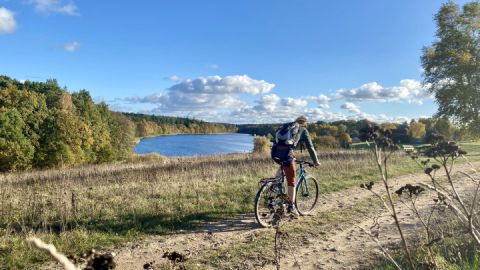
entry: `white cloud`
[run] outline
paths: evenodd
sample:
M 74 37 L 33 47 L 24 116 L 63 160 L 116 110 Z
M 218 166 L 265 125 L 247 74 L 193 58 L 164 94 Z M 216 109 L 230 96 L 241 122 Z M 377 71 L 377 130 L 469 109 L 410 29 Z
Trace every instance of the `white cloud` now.
M 68 52 L 74 52 L 80 47 L 80 43 L 76 42 L 78 41 L 72 41 L 74 42 L 70 42 L 63 45 L 63 49 Z
M 239 99 L 240 94 L 254 95 L 265 94 L 269 92 L 275 85 L 262 80 L 255 80 L 246 75 L 235 75 L 223 77 L 217 76 L 202 77 L 192 80 L 188 79 L 177 83 L 161 93 L 154 94 L 144 97 L 130 97 L 125 100 L 131 103 L 149 103 L 157 105 L 153 112 L 163 114 L 168 113 L 189 114 L 193 113 L 199 115 L 208 114 L 210 118 L 213 112 L 221 114 L 229 109 L 236 108 L 245 107 L 246 103 Z M 264 99 L 264 104 L 268 107 L 269 97 L 268 94 Z
M 289 97 L 286 98 L 282 100 L 282 105 L 286 107 L 291 107 L 302 108 L 307 106 L 308 104 L 308 102 L 306 100 L 302 99 L 297 99 Z
M 317 102 L 319 107 L 322 108 L 329 108 L 330 106 L 330 104 L 331 98 L 330 98 L 325 95 L 321 94 L 318 96 L 310 96 L 306 98 L 309 100 L 315 101 Z
M 305 115 L 306 115 L 310 122 L 323 121 L 329 122 L 334 121 L 345 120 L 348 118 L 343 114 L 341 113 L 329 112 L 319 108 L 315 108 L 313 109 L 309 109 L 305 111 Z
M 342 99 L 350 101 L 379 101 L 383 102 L 388 101 L 404 101 L 416 103 L 421 103 L 423 99 L 430 98 L 430 94 L 428 93 L 427 88 L 422 86 L 421 82 L 414 80 L 406 79 L 400 81 L 400 85 L 392 87 L 384 87 L 376 82 L 367 83 L 357 88 L 349 89 L 341 89 L 336 91 L 333 97 L 335 99 Z
M 285 98 L 281 98 L 275 94 L 269 94 L 261 97 L 259 101 L 257 101 L 258 105 L 254 106 L 247 105 L 234 110 L 228 117 L 231 122 L 238 123 L 278 123 L 292 121 L 299 115 L 306 115 L 312 121 L 325 120 L 325 121 L 344 119 L 345 117 L 322 111 L 319 109 L 312 109 L 308 108 L 308 101 L 303 99 L 298 99 L 289 97 Z
M 268 95 L 263 95 L 260 100 L 259 102 L 258 100 L 259 105 L 255 106 L 254 109 L 258 111 L 261 111 L 274 112 L 278 104 L 280 103 L 281 99 L 278 95 L 274 94 L 266 94 Z
M 188 93 L 224 94 L 238 94 L 242 93 L 254 95 L 262 94 L 270 92 L 275 85 L 262 80 L 255 80 L 246 75 L 235 75 L 233 76 L 227 76 L 223 77 L 217 76 L 202 77 L 192 80 L 189 79 L 181 82 L 169 88 L 170 91 Z
M 360 113 L 361 112 L 359 107 L 355 104 L 350 102 L 347 102 L 340 107 L 343 109 L 345 109 L 349 111 L 350 112 L 356 113 Z
M 142 112 L 165 115 L 189 117 L 193 117 L 209 121 L 235 123 L 280 123 L 294 120 L 298 115 L 306 115 L 311 122 L 321 121 L 356 120 L 367 119 L 378 123 L 389 122 L 399 122 L 409 121 L 409 118 L 401 116 L 390 116 L 383 114 L 372 114 L 361 111 L 358 102 L 381 102 L 392 101 L 413 102 L 428 98 L 427 92 L 418 81 L 410 80 L 401 80 L 399 86 L 386 88 L 376 83 L 370 83 L 351 90 L 339 90 L 328 96 L 323 94 L 317 96 L 299 97 L 281 97 L 272 91 L 275 85 L 266 81 L 253 79 L 246 75 L 221 76 L 200 77 L 195 79 L 182 79 L 176 76 L 165 78 L 176 83 L 162 92 L 143 97 L 131 97 L 123 100 L 131 103 L 144 104 L 152 109 Z M 346 110 L 350 113 L 334 112 L 328 110 L 331 104 L 337 104 L 340 100 L 339 108 Z M 245 96 L 257 96 L 259 99 L 253 101 Z
M 216 64 L 211 64 L 207 65 L 208 68 L 213 69 L 215 70 L 219 68 L 220 67 Z
M 77 7 L 73 1 L 71 1 L 67 3 L 65 3 L 61 0 L 30 0 L 30 4 L 34 5 L 36 11 L 42 13 L 46 14 L 55 13 L 60 13 L 73 16 L 79 15 Z
M 17 26 L 15 19 L 15 14 L 11 11 L 3 7 L 0 7 L 0 34 L 5 34 L 14 32 L 16 30 Z
M 359 120 L 366 119 L 373 122 L 378 123 L 402 123 L 406 121 L 408 122 L 412 119 L 411 118 L 403 116 L 389 116 L 385 114 L 372 115 L 364 112 L 360 112 L 360 113 L 348 117 L 348 119 L 355 120 Z
M 172 75 L 172 76 L 165 77 L 164 79 L 168 81 L 173 81 L 173 82 L 177 81 L 181 81 L 183 79 L 181 78 L 176 75 Z

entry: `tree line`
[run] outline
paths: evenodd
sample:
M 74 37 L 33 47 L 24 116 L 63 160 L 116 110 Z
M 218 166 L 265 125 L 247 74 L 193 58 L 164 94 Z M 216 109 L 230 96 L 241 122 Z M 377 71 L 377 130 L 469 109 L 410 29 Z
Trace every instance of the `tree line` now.
M 403 144 L 412 143 L 429 143 L 432 138 L 436 135 L 441 135 L 450 140 L 469 140 L 475 138 L 474 134 L 467 128 L 453 124 L 447 117 L 432 117 L 430 118 L 422 118 L 408 122 L 398 123 L 387 123 L 377 124 L 367 120 L 345 120 L 330 122 L 319 121 L 308 125 L 308 129 L 315 146 L 319 148 L 340 148 L 338 147 L 348 148 L 354 142 L 361 142 L 361 130 L 370 125 L 377 125 L 392 130 L 391 138 L 397 143 Z M 248 124 L 248 125 L 238 125 L 238 132 L 267 137 L 273 139 L 276 131 L 282 124 Z
M 195 119 L 174 117 L 149 115 L 133 113 L 125 113 L 123 114 L 136 123 L 136 137 L 143 137 L 172 134 L 196 134 L 219 133 L 235 133 L 237 130 L 236 125 L 231 124 L 211 123 Z
M 80 164 L 99 163 L 126 159 L 132 155 L 136 137 L 178 133 L 203 133 L 236 132 L 235 125 L 214 124 L 191 119 L 133 114 L 127 114 L 111 111 L 105 102 L 96 104 L 88 91 L 84 90 L 77 92 L 71 93 L 64 87 L 60 87 L 57 81 L 53 79 L 42 82 L 26 81 L 22 82 L 6 76 L 0 76 L 0 172 L 26 170 L 33 168 L 41 168 L 64 167 Z

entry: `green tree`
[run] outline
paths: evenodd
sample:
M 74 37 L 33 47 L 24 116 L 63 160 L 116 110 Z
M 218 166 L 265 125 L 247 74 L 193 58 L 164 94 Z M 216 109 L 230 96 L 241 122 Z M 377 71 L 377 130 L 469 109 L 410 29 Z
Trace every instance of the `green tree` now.
M 36 148 L 38 148 L 38 142 L 41 125 L 48 114 L 48 110 L 46 104 L 44 96 L 35 92 L 18 90 L 15 86 L 11 85 L 3 89 L 0 85 L 0 108 L 13 109 L 15 108 L 23 120 L 25 124 L 23 131 L 24 135 L 29 139 L 32 145 Z
M 452 139 L 454 131 L 454 128 L 448 118 L 444 117 L 437 120 L 435 125 L 434 128 L 435 132 L 442 135 L 447 139 Z
M 435 17 L 437 28 L 436 35 L 438 39 L 429 47 L 423 48 L 422 65 L 425 71 L 424 76 L 424 83 L 435 96 L 438 106 L 438 116 L 444 116 L 451 117 L 462 125 L 467 127 L 478 135 L 480 131 L 480 57 L 480 2 L 473 2 L 465 4 L 462 11 L 456 3 L 450 2 L 443 5 Z
M 0 171 L 13 171 L 27 169 L 31 168 L 34 152 L 34 147 L 24 135 L 23 130 L 26 126 L 20 113 L 15 109 L 2 112 L 0 108 Z

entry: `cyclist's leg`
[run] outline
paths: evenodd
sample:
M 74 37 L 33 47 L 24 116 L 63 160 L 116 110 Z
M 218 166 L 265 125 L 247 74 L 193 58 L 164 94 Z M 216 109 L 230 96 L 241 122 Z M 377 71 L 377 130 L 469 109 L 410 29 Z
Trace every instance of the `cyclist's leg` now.
M 288 163 L 288 161 L 284 163 L 284 171 L 287 181 L 287 194 L 291 203 L 295 202 L 295 163 L 292 158 Z

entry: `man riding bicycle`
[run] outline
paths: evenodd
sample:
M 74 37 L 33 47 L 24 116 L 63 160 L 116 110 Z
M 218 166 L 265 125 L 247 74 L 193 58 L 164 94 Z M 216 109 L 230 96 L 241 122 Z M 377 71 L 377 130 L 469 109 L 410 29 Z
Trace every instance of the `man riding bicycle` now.
M 306 116 L 300 116 L 293 122 L 284 124 L 281 128 L 276 131 L 275 136 L 275 140 L 271 152 L 271 157 L 276 163 L 280 164 L 286 176 L 288 188 L 287 189 L 287 193 L 289 201 L 288 209 L 288 213 L 296 215 L 297 213 L 294 203 L 295 201 L 295 174 L 296 166 L 294 153 L 293 151 L 299 143 L 304 142 L 311 157 L 314 163 L 314 166 L 319 166 L 320 164 L 308 131 L 306 128 L 308 123 Z M 277 178 L 281 173 L 280 168 L 277 172 Z

